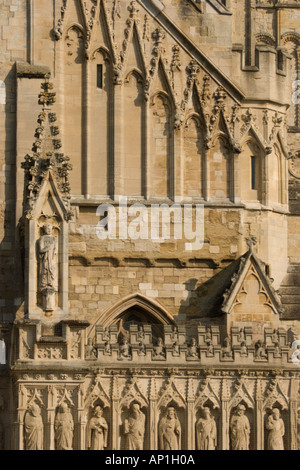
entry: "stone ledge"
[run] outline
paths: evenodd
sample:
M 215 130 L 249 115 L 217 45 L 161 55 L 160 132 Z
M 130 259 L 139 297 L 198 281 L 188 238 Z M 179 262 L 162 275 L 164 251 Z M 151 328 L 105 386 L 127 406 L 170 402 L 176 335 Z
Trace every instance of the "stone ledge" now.
M 17 62 L 16 64 L 16 68 L 17 78 L 45 78 L 46 75 L 50 75 L 50 68 L 46 66 L 38 65 L 32 65 L 28 63 L 23 63 Z

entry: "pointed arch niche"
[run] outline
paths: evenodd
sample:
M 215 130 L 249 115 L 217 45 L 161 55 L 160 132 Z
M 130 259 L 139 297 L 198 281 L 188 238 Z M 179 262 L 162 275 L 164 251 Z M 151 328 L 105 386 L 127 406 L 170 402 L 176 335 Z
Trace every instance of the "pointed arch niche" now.
M 151 98 L 150 107 L 150 128 L 149 126 L 151 144 L 150 145 L 150 170 L 151 174 L 150 189 L 151 195 L 155 197 L 169 197 L 171 194 L 171 183 L 172 179 L 171 174 L 173 149 L 172 147 L 173 135 L 171 123 L 172 115 L 172 107 L 170 99 L 167 93 L 163 91 L 159 91 Z
M 198 198 L 203 197 L 203 179 L 204 157 L 204 135 L 203 128 L 201 124 L 200 116 L 195 113 L 187 118 L 184 128 L 183 143 L 184 141 L 184 165 L 183 172 L 184 176 L 183 193 L 185 198 Z
M 257 201 L 262 202 L 263 188 L 264 154 L 262 149 L 252 136 L 248 136 L 242 147 L 242 152 L 240 156 L 241 174 L 241 197 L 242 201 Z
M 128 329 L 131 324 L 140 324 L 157 325 L 157 333 L 160 333 L 160 329 L 165 325 L 175 325 L 173 317 L 169 314 L 167 310 L 157 302 L 149 299 L 141 294 L 137 293 L 124 298 L 103 312 L 96 321 L 90 330 L 88 334 L 89 337 L 93 336 L 96 326 L 102 326 L 105 328 L 115 325 L 119 325 L 123 328 Z
M 84 120 L 83 113 L 83 79 L 85 66 L 84 45 L 84 36 L 83 27 L 78 24 L 73 24 L 66 31 L 64 43 L 64 74 L 65 78 L 64 87 L 64 135 L 65 133 L 64 146 L 67 154 L 72 156 L 72 164 L 76 169 L 71 176 L 71 185 L 73 193 L 79 195 L 83 193 L 82 182 L 83 173 L 82 168 L 83 140 L 83 124 Z
M 109 52 L 104 48 L 99 48 L 92 54 L 89 66 L 90 68 L 89 78 L 90 96 L 90 127 L 89 131 L 90 137 L 90 168 L 93 170 L 89 172 L 88 191 L 89 195 L 107 195 L 111 193 L 110 183 L 111 179 L 111 166 L 113 159 L 113 130 L 112 126 L 114 111 L 114 93 L 112 79 L 112 61 Z
M 128 73 L 124 82 L 124 142 L 124 169 L 123 173 L 124 179 L 124 193 L 128 196 L 142 196 L 144 187 L 144 171 L 145 149 L 145 109 L 144 86 L 144 81 L 142 75 L 138 70 L 135 69 Z
M 218 132 L 215 136 L 212 142 L 211 147 L 208 153 L 208 163 L 209 185 L 209 198 L 213 200 L 230 199 L 233 197 L 232 191 L 233 181 L 233 173 L 232 162 L 229 143 L 226 134 L 222 132 Z

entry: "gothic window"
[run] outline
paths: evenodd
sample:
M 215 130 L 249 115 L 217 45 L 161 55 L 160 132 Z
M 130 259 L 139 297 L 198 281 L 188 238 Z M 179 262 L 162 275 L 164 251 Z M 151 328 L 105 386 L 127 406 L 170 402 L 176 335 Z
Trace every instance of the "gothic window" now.
M 230 154 L 228 144 L 226 137 L 220 134 L 215 139 L 210 152 L 209 157 L 208 166 L 209 164 L 209 178 L 210 184 L 209 195 L 211 199 L 229 199 L 231 195 L 230 192 L 230 172 L 231 168 L 230 161 Z
M 110 166 L 112 162 L 113 131 L 112 127 L 113 117 L 113 106 L 114 100 L 110 56 L 105 49 L 100 48 L 92 55 L 90 67 L 90 73 L 91 73 L 89 90 L 90 94 L 90 101 L 88 129 L 89 134 L 90 148 L 89 156 L 90 160 L 90 169 L 88 177 L 88 192 L 92 195 L 105 195 L 110 194 Z
M 151 164 L 151 192 L 154 197 L 166 197 L 170 196 L 171 166 L 171 156 L 172 152 L 171 143 L 171 122 L 172 110 L 169 98 L 166 93 L 161 92 L 156 94 L 151 101 L 151 125 L 150 129 L 151 135 L 151 155 L 152 159 Z
M 138 196 L 143 194 L 143 179 L 144 145 L 145 133 L 144 129 L 145 115 L 143 85 L 143 80 L 138 72 L 134 71 L 127 76 L 124 86 L 124 174 L 124 194 L 130 196 Z
M 83 138 L 82 134 L 83 122 L 83 81 L 84 59 L 84 39 L 83 34 L 80 28 L 74 26 L 69 29 L 65 37 L 65 55 L 64 59 L 65 73 L 64 99 L 65 113 L 64 125 L 65 129 L 65 139 L 64 143 L 67 154 L 72 155 L 72 165 L 76 167 L 76 171 L 71 173 L 70 177 L 72 190 L 74 194 L 82 194 L 83 190 L 82 185 L 82 179 L 81 162 L 83 150 Z
M 261 201 L 262 187 L 262 153 L 258 145 L 254 141 L 250 139 L 245 144 L 242 151 L 240 159 L 241 171 L 241 194 L 242 200 L 247 201 Z
M 198 197 L 202 197 L 203 189 L 202 179 L 203 177 L 203 148 L 204 150 L 203 135 L 198 116 L 193 116 L 187 120 L 184 130 L 184 151 L 185 155 L 184 172 L 184 180 L 183 187 L 184 197 L 189 198 Z

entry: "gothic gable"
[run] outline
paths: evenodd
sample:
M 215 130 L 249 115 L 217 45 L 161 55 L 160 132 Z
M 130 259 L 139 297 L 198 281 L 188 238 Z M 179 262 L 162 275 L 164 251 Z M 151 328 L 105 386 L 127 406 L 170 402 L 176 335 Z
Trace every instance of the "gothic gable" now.
M 266 267 L 257 257 L 254 252 L 251 244 L 248 252 L 241 258 L 239 268 L 234 274 L 232 278 L 232 282 L 230 286 L 224 294 L 224 298 L 221 311 L 233 317 L 231 321 L 266 321 L 276 320 L 283 310 L 281 305 L 280 298 L 272 286 L 271 281 L 266 272 Z

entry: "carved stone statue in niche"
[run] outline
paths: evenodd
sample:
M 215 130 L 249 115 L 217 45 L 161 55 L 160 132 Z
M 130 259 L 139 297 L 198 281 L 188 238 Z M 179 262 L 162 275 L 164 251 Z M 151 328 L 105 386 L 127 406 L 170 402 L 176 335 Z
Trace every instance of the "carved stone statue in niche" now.
M 74 423 L 73 418 L 67 403 L 63 402 L 59 407 L 58 413 L 57 413 L 54 424 L 55 434 L 56 450 L 72 450 L 73 440 L 74 427 Z
M 158 338 L 156 344 L 153 349 L 153 357 L 157 359 L 158 358 L 165 358 L 166 356 L 166 354 L 162 338 Z
M 244 330 L 244 329 L 241 328 L 239 332 L 238 339 L 239 342 L 242 343 L 246 341 Z
M 120 358 L 130 358 L 131 356 L 131 352 L 129 342 L 127 338 L 122 338 L 119 348 L 119 349 Z
M 85 355 L 86 359 L 95 359 L 97 356 L 97 350 L 94 345 L 94 341 L 93 338 L 88 338 L 88 343 L 85 348 Z
M 142 342 L 139 343 L 138 355 L 141 356 L 145 356 L 146 354 L 146 347 L 144 343 Z
M 144 443 L 145 425 L 145 417 L 144 413 L 140 409 L 140 405 L 137 403 L 133 403 L 131 407 L 130 413 L 128 418 L 124 422 L 124 427 L 123 429 L 126 440 L 125 441 L 125 450 L 143 450 Z
M 195 358 L 198 357 L 197 347 L 197 343 L 195 338 L 192 338 L 188 347 L 187 354 L 188 358 L 189 357 Z
M 177 341 L 173 344 L 172 349 L 172 355 L 175 356 L 180 356 L 180 349 L 179 342 Z
M 139 342 L 144 342 L 145 336 L 145 334 L 141 325 L 140 327 L 139 325 L 138 329 L 137 338 Z
M 36 403 L 32 403 L 30 407 L 26 413 L 24 421 L 25 450 L 43 450 L 44 430 L 43 422 L 40 407 Z
M 57 291 L 58 282 L 57 273 L 57 265 L 58 243 L 57 238 L 52 234 L 53 230 L 53 224 L 48 223 L 43 226 L 44 233 L 38 241 L 39 265 L 39 290 L 43 296 L 43 307 L 45 311 L 53 311 L 55 308 L 55 294 Z
M 271 413 L 267 419 L 266 425 L 266 429 L 269 431 L 268 435 L 267 446 L 267 450 L 284 450 L 284 446 L 283 437 L 285 433 L 285 428 L 284 423 L 280 415 L 280 411 L 278 408 L 274 408 Z
M 267 354 L 266 347 L 265 343 L 264 343 L 260 340 L 258 340 L 255 345 L 255 358 L 258 359 L 265 359 L 268 357 Z
M 222 349 L 222 356 L 225 358 L 231 358 L 233 357 L 233 353 L 232 349 L 231 340 L 229 336 L 227 336 L 224 340 L 224 345 Z
M 88 426 L 88 438 L 87 445 L 90 450 L 104 450 L 107 446 L 108 426 L 107 422 L 103 416 L 103 411 L 102 407 L 98 405 L 94 410 L 93 415 L 89 421 Z
M 217 429 L 215 420 L 211 413 L 210 409 L 207 407 L 202 408 L 202 415 L 199 419 L 196 424 L 196 428 L 197 450 L 215 450 L 217 445 Z
M 176 411 L 174 407 L 170 406 L 167 410 L 165 416 L 161 419 L 158 432 L 159 436 L 159 440 L 160 450 L 181 450 L 181 427 L 179 419 L 178 419 Z
M 242 342 L 241 344 L 240 355 L 243 357 L 247 357 L 248 355 L 248 350 L 245 342 Z
M 231 418 L 230 426 L 231 450 L 249 450 L 250 436 L 250 424 L 248 419 L 245 414 L 246 408 L 243 404 L 239 404 Z

